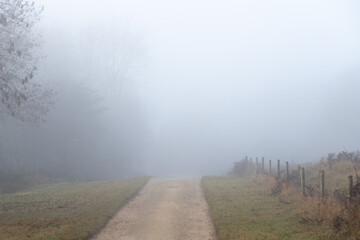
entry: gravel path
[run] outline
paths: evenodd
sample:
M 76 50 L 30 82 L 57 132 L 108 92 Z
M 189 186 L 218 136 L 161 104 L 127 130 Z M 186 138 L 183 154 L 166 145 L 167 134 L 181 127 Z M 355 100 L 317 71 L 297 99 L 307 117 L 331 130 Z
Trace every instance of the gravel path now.
M 151 179 L 135 198 L 125 206 L 109 221 L 107 225 L 93 240 L 186 240 L 190 239 L 199 240 L 216 240 L 215 232 L 208 213 L 208 208 L 201 189 L 199 179 Z

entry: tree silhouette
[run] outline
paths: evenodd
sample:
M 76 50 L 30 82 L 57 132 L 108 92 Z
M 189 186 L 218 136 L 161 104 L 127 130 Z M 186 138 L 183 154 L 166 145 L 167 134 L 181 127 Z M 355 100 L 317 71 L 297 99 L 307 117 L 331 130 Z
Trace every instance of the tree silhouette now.
M 34 26 L 39 21 L 42 10 L 26 0 L 2 0 L 0 3 L 0 115 L 5 116 L 10 115 L 18 118 L 23 121 L 28 120 L 40 120 L 43 115 L 48 111 L 48 104 L 51 98 L 52 91 L 44 91 L 40 85 L 32 81 L 37 69 L 36 65 L 39 59 L 35 53 L 35 48 L 40 45 L 40 36 L 34 33 Z

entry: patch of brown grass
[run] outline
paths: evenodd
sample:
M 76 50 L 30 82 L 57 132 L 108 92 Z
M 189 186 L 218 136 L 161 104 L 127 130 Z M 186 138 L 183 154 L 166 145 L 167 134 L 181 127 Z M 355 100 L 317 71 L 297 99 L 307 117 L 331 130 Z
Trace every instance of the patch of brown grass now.
M 321 198 L 318 191 L 312 189 L 312 193 L 305 196 L 300 192 L 299 187 L 289 182 L 282 180 L 278 180 L 272 177 L 263 175 L 255 178 L 254 180 L 257 184 L 261 184 L 266 187 L 269 194 L 277 196 L 281 204 L 291 207 L 299 218 L 300 223 L 308 225 L 317 225 L 323 227 L 328 230 L 328 239 L 360 239 L 360 197 L 354 198 L 350 201 L 340 202 L 332 194 L 325 197 L 326 198 Z M 343 166 L 340 162 L 333 165 L 339 164 Z
M 18 240 L 27 239 L 87 239 L 103 227 L 106 223 L 116 212 L 130 198 L 146 183 L 149 178 L 143 177 L 139 178 L 117 181 L 112 181 L 56 184 L 37 187 L 21 192 L 0 195 L 0 239 Z
M 343 208 L 342 214 L 333 219 L 333 230 L 334 228 L 333 234 L 334 238 L 339 239 L 360 239 L 360 220 L 359 222 L 360 216 L 360 197 L 357 197 L 352 199 L 352 200 L 347 202 Z
M 302 223 L 313 224 L 325 225 L 323 226 L 332 227 L 333 219 L 341 214 L 342 210 L 342 206 L 333 198 L 323 198 L 316 196 L 304 196 L 292 186 L 288 186 L 280 193 L 279 197 L 280 201 L 284 203 L 291 204 L 295 208 L 296 212 L 300 218 Z

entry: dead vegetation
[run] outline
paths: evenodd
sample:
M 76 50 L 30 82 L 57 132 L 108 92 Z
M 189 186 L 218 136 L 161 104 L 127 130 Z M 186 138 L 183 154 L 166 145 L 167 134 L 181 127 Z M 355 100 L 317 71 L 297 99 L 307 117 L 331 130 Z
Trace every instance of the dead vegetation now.
M 252 161 L 246 156 L 246 157 L 241 160 L 242 161 L 235 162 L 233 163 L 233 167 L 231 171 L 229 173 L 230 175 L 234 175 L 242 177 L 254 175 L 253 174 L 256 168 Z
M 316 163 L 311 163 L 304 165 L 306 176 L 306 180 L 305 195 L 300 190 L 300 168 L 297 166 L 289 172 L 288 178 L 282 173 L 280 178 L 276 178 L 268 175 L 268 171 L 263 174 L 258 174 L 254 179 L 255 183 L 263 185 L 268 189 L 270 195 L 276 196 L 281 204 L 292 206 L 299 217 L 301 223 L 311 225 L 315 224 L 328 229 L 330 239 L 360 239 L 360 179 L 358 173 L 358 169 L 360 169 L 360 155 L 359 151 L 353 152 L 348 152 L 344 151 L 336 154 L 332 152 Z M 248 176 L 252 173 L 256 172 L 254 165 L 245 157 L 243 160 L 234 164 L 234 168 L 231 173 L 240 176 Z M 320 170 L 325 170 L 325 196 L 321 198 L 320 189 Z M 354 185 L 350 190 L 348 187 L 348 175 L 354 175 Z M 245 167 L 245 169 L 238 169 L 241 167 Z

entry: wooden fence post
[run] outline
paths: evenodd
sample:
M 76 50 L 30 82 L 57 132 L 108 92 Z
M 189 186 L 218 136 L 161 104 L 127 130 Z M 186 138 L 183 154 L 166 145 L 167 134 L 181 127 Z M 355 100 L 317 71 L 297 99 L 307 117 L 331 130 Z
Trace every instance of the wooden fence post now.
M 251 174 L 253 174 L 253 168 L 254 164 L 251 157 L 250 158 L 250 164 Z
M 277 178 L 280 178 L 280 160 L 277 160 Z
M 303 166 L 301 169 L 301 175 L 300 173 L 301 179 L 301 190 L 303 195 L 305 196 L 305 170 Z
M 286 163 L 286 179 L 289 180 L 289 164 L 287 160 Z
M 351 199 L 352 195 L 353 181 L 353 176 L 351 175 L 349 176 L 348 177 L 348 198 Z
M 325 196 L 325 172 L 326 171 L 322 170 L 320 172 L 320 190 L 321 198 L 324 198 Z
M 256 157 L 256 174 L 258 174 L 258 157 Z
M 272 174 L 271 160 L 269 160 L 269 176 L 273 175 Z
M 261 171 L 263 175 L 264 173 L 264 157 L 262 157 L 262 166 Z

